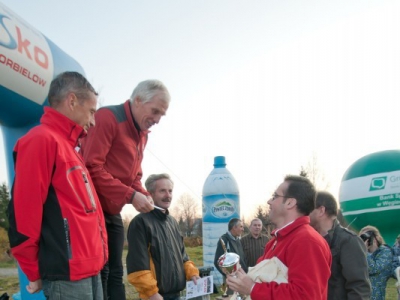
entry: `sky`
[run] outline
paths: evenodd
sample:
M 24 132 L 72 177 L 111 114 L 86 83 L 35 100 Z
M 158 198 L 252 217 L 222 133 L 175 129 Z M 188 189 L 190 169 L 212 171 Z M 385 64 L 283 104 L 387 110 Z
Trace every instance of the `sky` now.
M 337 197 L 342 176 L 357 159 L 374 152 L 399 148 L 397 119 L 400 106 L 400 2 L 385 0 L 319 1 L 303 0 L 271 1 L 240 0 L 168 1 L 102 1 L 0 0 L 6 6 L 47 37 L 82 65 L 88 79 L 99 92 L 102 106 L 122 103 L 129 98 L 135 86 L 142 80 L 154 78 L 164 81 L 172 97 L 167 115 L 151 129 L 143 163 L 144 178 L 154 173 L 169 173 L 175 182 L 174 200 L 184 193 L 188 193 L 197 199 L 200 206 L 204 181 L 213 168 L 214 156 L 225 156 L 228 170 L 234 175 L 240 190 L 241 214 L 248 218 L 252 217 L 258 205 L 264 205 L 286 174 L 299 174 L 301 166 L 305 166 L 315 157 L 329 189 Z M 3 142 L 0 138 L 0 182 L 8 183 Z M 133 209 L 125 209 L 125 213 L 133 213 Z

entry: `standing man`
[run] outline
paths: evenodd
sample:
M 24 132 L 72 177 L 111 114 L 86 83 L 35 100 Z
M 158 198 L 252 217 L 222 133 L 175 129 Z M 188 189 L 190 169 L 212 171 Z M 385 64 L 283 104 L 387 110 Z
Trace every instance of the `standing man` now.
M 250 233 L 242 238 L 240 240 L 242 245 L 245 257 L 246 262 L 249 267 L 254 267 L 256 264 L 258 259 L 264 252 L 265 246 L 269 240 L 269 239 L 266 235 L 262 234 L 262 220 L 256 218 L 251 221 L 250 228 Z
M 145 184 L 146 188 L 150 193 L 155 204 L 160 209 L 155 209 L 148 213 L 142 213 L 136 216 L 130 223 L 127 236 L 128 242 L 128 252 L 126 261 L 128 277 L 128 281 L 134 286 L 139 293 L 140 298 L 144 299 L 175 300 L 179 299 L 181 291 L 185 289 L 186 285 L 186 280 L 193 280 L 195 284 L 199 276 L 199 271 L 187 255 L 177 221 L 170 215 L 168 210 L 171 204 L 173 188 L 173 182 L 167 174 L 150 175 Z
M 356 299 L 362 299 L 366 300 L 370 299 L 371 288 L 369 280 L 368 266 L 366 257 L 367 251 L 363 241 L 353 232 L 346 229 L 341 226 L 337 219 L 338 208 L 335 198 L 329 192 L 317 192 L 316 207 L 310 214 L 311 226 L 315 228 L 320 235 L 324 237 L 330 247 L 332 255 L 331 275 L 328 284 L 328 300 L 341 299 L 345 300 Z
M 89 131 L 87 137 L 83 142 L 81 150 L 88 169 L 91 175 L 104 212 L 109 240 L 109 262 L 102 271 L 102 281 L 105 300 L 125 300 L 125 290 L 123 282 L 123 272 L 122 257 L 124 238 L 124 231 L 122 219 L 120 213 L 124 204 L 132 204 L 138 212 L 148 212 L 153 209 L 153 201 L 141 183 L 142 172 L 141 165 L 144 151 L 147 141 L 149 130 L 153 125 L 158 123 L 166 113 L 170 102 L 170 96 L 165 86 L 159 80 L 147 80 L 138 84 L 131 96 L 125 103 L 101 108 L 96 114 L 96 127 Z
M 253 300 L 263 299 L 273 299 L 277 300 L 300 299 L 327 300 L 328 280 L 330 276 L 331 254 L 327 243 L 310 225 L 309 213 L 315 208 L 315 189 L 311 182 L 305 177 L 293 175 L 288 175 L 276 190 L 269 201 L 269 215 L 271 222 L 277 227 L 272 233 L 272 237 L 266 246 L 264 254 L 259 261 L 276 257 L 288 268 L 288 283 L 264 282 L 256 283 L 240 269 L 237 273 L 237 277 L 228 276 L 227 282 L 231 289 L 237 291 L 241 294 L 250 295 Z
M 223 278 L 223 286 L 226 287 L 226 275 L 220 268 L 218 264 L 218 260 L 220 256 L 224 254 L 224 250 L 221 243 L 221 239 L 223 240 L 226 248 L 227 252 L 232 252 L 238 254 L 240 258 L 240 265 L 246 274 L 248 270 L 247 264 L 241 242 L 240 243 L 240 238 L 244 230 L 243 222 L 237 218 L 232 218 L 228 224 L 228 231 L 220 237 L 218 241 L 214 259 L 214 265 L 218 271 L 222 274 Z M 229 295 L 233 294 L 233 290 L 228 287 L 224 294 L 228 294 Z
M 99 273 L 107 260 L 107 239 L 102 209 L 91 179 L 80 155 L 76 149 L 79 144 L 79 139 L 85 136 L 88 129 L 95 124 L 94 116 L 97 104 L 97 94 L 91 85 L 81 74 L 74 72 L 66 72 L 59 75 L 51 82 L 48 98 L 50 107 L 44 107 L 45 112 L 40 121 L 40 125 L 30 130 L 26 135 L 19 139 L 14 149 L 15 178 L 8 210 L 10 227 L 8 232 L 12 253 L 29 280 L 28 292 L 37 294 L 43 287 L 45 298 L 62 300 L 79 299 L 87 299 L 98 300 L 103 298 Z

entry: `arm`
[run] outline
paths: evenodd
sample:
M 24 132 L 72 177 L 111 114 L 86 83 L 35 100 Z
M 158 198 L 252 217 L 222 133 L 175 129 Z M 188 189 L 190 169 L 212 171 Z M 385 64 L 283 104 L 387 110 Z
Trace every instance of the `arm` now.
M 178 234 L 181 242 L 181 253 L 183 260 L 183 264 L 186 280 L 193 280 L 196 285 L 197 283 L 197 279 L 199 279 L 199 271 L 197 267 L 195 265 L 189 258 L 186 252 L 186 250 L 184 244 L 183 238 L 180 233 L 178 224 L 174 218 L 174 222 L 177 234 Z
M 368 299 L 370 296 L 371 289 L 368 272 L 368 267 L 366 257 L 367 253 L 365 245 L 359 237 L 349 235 L 346 240 L 342 243 L 340 251 L 340 264 L 342 268 L 342 274 L 345 279 L 345 286 L 347 293 L 348 300 L 363 299 Z
M 19 140 L 14 150 L 15 160 L 15 178 L 10 202 L 8 210 L 10 224 L 9 233 L 9 237 L 12 253 L 17 260 L 21 268 L 28 278 L 31 283 L 35 282 L 40 279 L 38 263 L 39 242 L 41 234 L 41 229 L 43 209 L 43 205 L 47 197 L 49 187 L 51 183 L 52 174 L 55 163 L 55 145 L 49 137 L 37 135 L 35 136 L 30 135 Z
M 380 246 L 377 251 L 376 249 L 377 254 L 371 253 L 367 253 L 367 258 L 369 273 L 370 276 L 382 273 L 392 269 L 392 254 L 391 250 L 387 247 L 383 246 Z M 391 274 L 390 270 L 389 273 Z
M 128 251 L 126 261 L 128 277 L 128 281 L 134 286 L 139 294 L 140 298 L 148 299 L 150 297 L 154 296 L 154 299 L 157 299 L 158 291 L 154 265 L 148 249 L 150 242 L 151 242 L 147 236 L 146 228 L 144 223 L 139 214 L 130 223 L 127 236 L 128 244 Z

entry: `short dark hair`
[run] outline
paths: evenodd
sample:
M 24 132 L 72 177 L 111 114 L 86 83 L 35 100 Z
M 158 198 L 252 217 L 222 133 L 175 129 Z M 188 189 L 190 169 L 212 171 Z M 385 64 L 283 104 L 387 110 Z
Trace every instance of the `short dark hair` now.
M 337 202 L 332 194 L 328 192 L 324 191 L 318 191 L 316 197 L 316 208 L 323 206 L 325 207 L 325 211 L 328 216 L 337 216 L 338 214 L 338 207 Z
M 295 198 L 297 202 L 297 210 L 302 214 L 307 216 L 314 210 L 315 206 L 315 198 L 316 192 L 314 186 L 308 178 L 302 176 L 294 175 L 287 175 L 284 180 L 284 181 L 289 183 L 285 196 L 291 198 Z M 283 200 L 286 201 L 286 199 Z
M 167 179 L 171 181 L 171 182 L 173 186 L 173 182 L 168 174 L 164 173 L 160 174 L 153 174 L 148 177 L 145 182 L 145 186 L 148 192 L 150 193 L 154 193 L 156 189 L 156 182 L 161 179 Z
M 241 220 L 237 218 L 233 218 L 229 221 L 228 225 L 228 229 L 229 231 L 233 229 L 233 227 L 235 227 L 240 221 L 241 223 Z
M 67 71 L 60 74 L 52 80 L 49 91 L 48 96 L 48 102 L 51 107 L 57 107 L 67 95 L 69 93 L 74 92 L 79 101 L 82 101 L 89 98 L 89 93 L 93 93 L 97 96 L 98 94 L 91 85 L 85 77 L 81 74 L 77 72 L 71 72 Z

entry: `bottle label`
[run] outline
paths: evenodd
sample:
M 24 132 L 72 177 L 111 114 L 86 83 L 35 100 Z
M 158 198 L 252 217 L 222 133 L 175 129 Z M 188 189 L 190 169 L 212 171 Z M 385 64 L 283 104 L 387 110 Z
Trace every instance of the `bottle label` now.
M 221 194 L 217 195 L 211 195 L 203 197 L 203 222 L 227 223 L 230 219 L 235 217 L 239 218 L 240 214 L 239 207 L 239 196 L 236 194 Z

